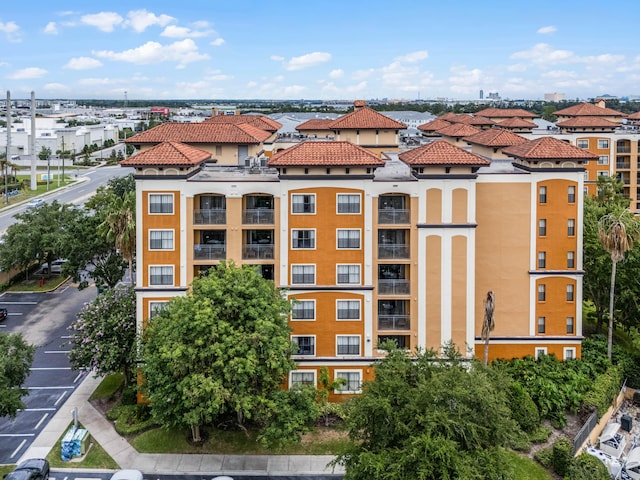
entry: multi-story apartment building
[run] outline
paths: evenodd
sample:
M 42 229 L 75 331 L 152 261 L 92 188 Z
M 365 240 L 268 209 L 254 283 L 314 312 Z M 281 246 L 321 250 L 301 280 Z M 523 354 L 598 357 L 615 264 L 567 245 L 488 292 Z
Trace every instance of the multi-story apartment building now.
M 481 330 L 486 292 L 496 292 L 496 326 L 491 339 L 490 358 L 552 353 L 561 358 L 581 356 L 582 199 L 585 162 L 595 159 L 592 153 L 552 138 L 518 142 L 509 131 L 504 138 L 490 138 L 494 130 L 472 130 L 480 155 L 441 140 L 398 154 L 396 124 L 386 129 L 370 122 L 378 117 L 362 106 L 333 124 L 334 140 L 301 142 L 273 154 L 266 164 L 245 164 L 239 156 L 241 142 L 248 142 L 250 155 L 259 155 L 270 132 L 259 133 L 240 122 L 231 130 L 215 123 L 157 127 L 128 140 L 140 152 L 121 163 L 135 168 L 138 228 L 136 285 L 139 328 L 174 296 L 184 295 L 193 279 L 223 259 L 251 265 L 295 299 L 290 320 L 292 340 L 298 345 L 297 370 L 290 373 L 288 385 L 315 382 L 321 367 L 328 367 L 332 375 L 348 379 L 343 394 L 358 393 L 361 381 L 372 376 L 371 364 L 385 353 L 377 346 L 388 339 L 407 349 L 440 347 L 450 341 L 470 357 L 482 351 Z

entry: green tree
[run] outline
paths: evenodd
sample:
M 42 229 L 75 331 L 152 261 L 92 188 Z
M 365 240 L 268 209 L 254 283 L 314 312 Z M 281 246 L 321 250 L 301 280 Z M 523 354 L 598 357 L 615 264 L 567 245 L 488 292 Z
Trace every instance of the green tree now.
M 342 378 L 338 378 L 331 380 L 328 369 L 326 367 L 322 367 L 319 374 L 318 381 L 317 397 L 321 407 L 324 420 L 325 426 L 329 427 L 330 408 L 329 397 L 329 393 L 334 390 L 338 390 L 346 384 L 346 379 Z
M 21 398 L 28 393 L 22 386 L 28 375 L 32 364 L 35 347 L 26 343 L 20 334 L 8 334 L 0 333 L 0 416 L 6 416 L 15 417 L 16 412 L 20 409 L 26 408 Z
M 296 367 L 290 356 L 293 350 L 287 318 L 290 306 L 282 291 L 276 288 L 272 282 L 264 280 L 252 267 L 222 263 L 209 270 L 208 275 L 196 279 L 187 295 L 174 298 L 166 310 L 154 318 L 145 331 L 143 346 L 145 393 L 150 401 L 153 415 L 158 423 L 169 426 L 190 428 L 194 442 L 201 439 L 200 428 L 224 414 L 234 414 L 240 426 L 248 419 L 269 415 L 270 398 L 275 391 L 279 390 L 288 372 Z
M 136 201 L 135 192 L 127 192 L 123 197 L 119 197 L 114 194 L 109 198 L 109 203 L 105 210 L 103 220 L 98 228 L 98 232 L 106 237 L 106 239 L 113 242 L 116 248 L 128 264 L 130 281 L 133 286 L 133 259 L 135 255 L 136 237 L 136 215 L 135 211 Z
M 136 295 L 133 288 L 125 286 L 106 290 L 92 302 L 88 304 L 77 314 L 76 319 L 69 327 L 71 334 L 69 358 L 73 369 L 93 369 L 97 376 L 115 373 L 122 373 L 127 385 L 134 377 L 134 370 L 137 358 L 136 311 Z
M 490 337 L 491 333 L 495 327 L 494 310 L 495 312 L 495 295 L 493 291 L 488 291 L 484 303 L 484 315 L 482 327 L 481 336 L 485 343 L 484 348 L 483 363 L 487 366 L 488 358 Z
M 51 158 L 52 152 L 50 148 L 48 147 L 43 146 L 38 154 L 38 158 L 43 161 L 47 161 Z

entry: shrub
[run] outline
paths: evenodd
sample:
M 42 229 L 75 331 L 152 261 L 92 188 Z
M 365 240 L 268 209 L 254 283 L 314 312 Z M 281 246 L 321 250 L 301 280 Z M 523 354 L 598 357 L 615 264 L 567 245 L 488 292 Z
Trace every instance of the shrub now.
M 116 431 L 121 435 L 130 435 L 144 431 L 155 425 L 151 416 L 150 407 L 145 404 L 138 405 L 121 405 L 111 410 L 117 410 L 118 414 L 117 418 L 114 421 Z
M 542 425 L 539 425 L 534 431 L 529 434 L 529 441 L 533 443 L 545 443 L 548 439 L 552 431 L 550 428 Z
M 573 444 L 569 439 L 562 437 L 554 441 L 552 448 L 552 467 L 555 472 L 562 477 L 567 473 L 570 464 L 573 456 Z
M 535 460 L 539 462 L 542 466 L 548 469 L 552 468 L 552 459 L 553 453 L 551 447 L 550 447 L 539 450 L 534 456 Z
M 583 453 L 572 459 L 567 471 L 565 478 L 567 480 L 608 480 L 611 478 L 605 465 L 598 459 L 586 453 Z
M 591 387 L 585 394 L 582 407 L 583 412 L 597 411 L 599 418 L 604 414 L 611 405 L 613 400 L 618 393 L 622 382 L 621 370 L 620 367 L 610 367 L 606 372 L 597 376 L 593 382 Z
M 533 401 L 527 391 L 518 383 L 512 382 L 509 389 L 508 396 L 510 402 L 512 413 L 512 417 L 519 425 L 522 430 L 527 433 L 532 433 L 540 424 L 540 418 L 537 406 Z

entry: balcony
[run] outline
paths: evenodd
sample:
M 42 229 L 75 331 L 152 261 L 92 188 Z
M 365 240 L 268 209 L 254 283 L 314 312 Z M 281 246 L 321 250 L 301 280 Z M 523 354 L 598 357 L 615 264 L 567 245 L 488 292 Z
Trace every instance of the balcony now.
M 410 330 L 410 316 L 398 314 L 399 315 L 392 315 L 382 314 L 378 316 L 378 330 Z
M 199 225 L 217 225 L 226 223 L 226 209 L 204 209 L 194 210 L 194 224 Z
M 616 152 L 619 153 L 631 153 L 631 148 L 630 144 L 622 144 L 618 143 L 617 145 Z
M 381 295 L 406 295 L 410 294 L 410 281 L 403 279 L 378 279 L 378 293 Z
M 194 244 L 194 260 L 226 260 L 226 244 Z
M 618 161 L 617 163 L 616 161 L 616 168 L 617 170 L 621 170 L 630 169 L 630 162 L 622 162 Z
M 256 209 L 247 209 L 243 210 L 243 224 L 274 224 L 274 209 L 258 208 Z
M 274 244 L 258 244 L 244 244 L 243 247 L 242 256 L 243 260 L 255 260 L 274 259 Z
M 378 249 L 378 259 L 408 259 L 410 256 L 410 249 L 408 244 L 379 244 Z
M 378 224 L 406 224 L 410 223 L 410 211 L 407 209 L 402 209 L 387 208 L 379 210 L 378 215 Z

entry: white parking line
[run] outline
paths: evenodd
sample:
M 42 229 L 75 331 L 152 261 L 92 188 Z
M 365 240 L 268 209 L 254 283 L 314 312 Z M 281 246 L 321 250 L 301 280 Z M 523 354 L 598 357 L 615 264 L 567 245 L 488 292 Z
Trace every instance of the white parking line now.
M 10 312 L 9 311 L 8 316 L 21 316 L 24 314 L 20 312 Z
M 65 350 L 67 351 L 61 350 L 57 351 L 46 351 L 43 353 L 48 354 L 66 354 L 70 353 L 70 350 Z
M 66 396 L 68 392 L 66 391 L 64 391 L 60 396 L 54 403 L 54 406 L 57 406 L 60 401 Z
M 75 378 L 73 381 L 74 385 L 79 380 L 84 377 L 84 372 L 80 372 Z
M 3 304 L 16 305 L 36 305 L 39 303 L 37 302 L 24 302 L 6 301 L 2 301 Z
M 34 367 L 29 370 L 34 371 L 40 371 L 59 370 L 71 370 L 71 367 Z
M 19 411 L 28 412 L 47 411 L 54 411 L 57 409 L 53 408 L 27 408 Z
M 47 414 L 44 414 L 40 421 L 38 422 L 34 428 L 34 430 L 38 430 L 38 429 L 45 420 L 49 415 L 49 413 L 45 413 Z
M 27 387 L 27 390 L 40 390 L 40 389 L 44 390 L 63 389 L 73 389 L 76 387 L 72 385 L 70 386 L 52 386 L 32 387 Z
M 31 434 L 33 433 L 29 434 L 0 434 L 0 437 L 31 437 L 35 436 L 35 434 Z
M 26 444 L 26 440 L 23 440 L 20 444 L 14 451 L 11 455 L 10 458 L 14 458 L 17 454 L 24 446 Z

